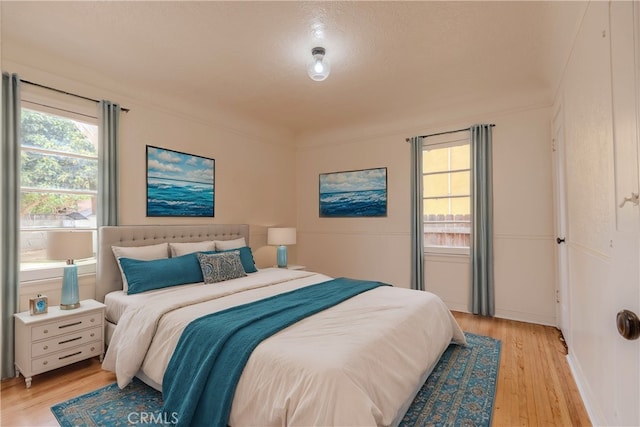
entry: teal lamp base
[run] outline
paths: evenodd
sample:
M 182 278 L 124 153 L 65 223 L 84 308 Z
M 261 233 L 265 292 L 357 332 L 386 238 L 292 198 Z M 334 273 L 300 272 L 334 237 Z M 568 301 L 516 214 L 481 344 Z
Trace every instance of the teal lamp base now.
M 73 264 L 69 264 L 65 266 L 64 270 L 60 308 L 62 310 L 68 310 L 80 307 L 77 265 Z
M 287 266 L 287 246 L 283 245 L 279 245 L 277 249 L 277 266 L 280 268 L 286 268 Z

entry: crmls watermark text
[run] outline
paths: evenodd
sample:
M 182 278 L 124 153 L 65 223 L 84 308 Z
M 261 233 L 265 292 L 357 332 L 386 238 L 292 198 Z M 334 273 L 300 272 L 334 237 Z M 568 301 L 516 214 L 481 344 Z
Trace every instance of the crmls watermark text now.
M 161 424 L 174 425 L 178 423 L 178 414 L 175 412 L 170 413 L 160 412 L 130 412 L 127 417 L 129 424 L 139 425 L 150 424 Z

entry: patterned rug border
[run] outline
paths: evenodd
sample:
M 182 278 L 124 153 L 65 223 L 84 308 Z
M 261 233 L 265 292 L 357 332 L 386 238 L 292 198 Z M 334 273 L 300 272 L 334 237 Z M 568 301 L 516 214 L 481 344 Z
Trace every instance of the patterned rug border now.
M 501 354 L 501 341 L 493 338 L 465 332 L 468 346 L 450 345 L 417 395 L 400 424 L 401 427 L 452 426 L 491 426 Z M 50 408 L 61 427 L 89 426 L 125 426 L 129 425 L 162 426 L 172 425 L 173 419 L 161 416 L 162 398 L 161 394 L 134 377 L 133 382 L 122 390 L 114 383 L 57 404 Z
M 465 332 L 468 346 L 449 345 L 431 374 L 415 398 L 399 425 L 403 427 L 447 426 L 491 426 L 501 355 L 501 341 L 491 337 Z M 459 381 L 466 385 L 461 388 Z

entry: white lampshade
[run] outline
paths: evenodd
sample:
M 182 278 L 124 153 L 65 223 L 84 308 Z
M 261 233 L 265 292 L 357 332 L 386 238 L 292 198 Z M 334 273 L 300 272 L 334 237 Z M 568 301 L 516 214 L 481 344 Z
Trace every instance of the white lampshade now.
M 58 230 L 47 232 L 47 258 L 51 260 L 70 260 L 88 258 L 93 256 L 93 232 L 89 230 Z
M 268 230 L 267 241 L 269 245 L 291 245 L 296 244 L 296 228 L 269 228 Z

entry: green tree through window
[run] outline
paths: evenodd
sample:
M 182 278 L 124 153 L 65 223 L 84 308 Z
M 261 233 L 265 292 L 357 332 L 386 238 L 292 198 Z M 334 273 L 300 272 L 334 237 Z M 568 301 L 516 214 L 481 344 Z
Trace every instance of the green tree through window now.
M 21 126 L 21 171 L 20 175 L 21 193 L 20 213 L 21 217 L 21 263 L 45 260 L 45 237 L 47 229 L 73 227 L 96 229 L 95 221 L 98 167 L 97 127 L 95 123 L 89 123 L 40 111 L 23 108 Z

